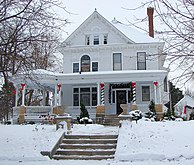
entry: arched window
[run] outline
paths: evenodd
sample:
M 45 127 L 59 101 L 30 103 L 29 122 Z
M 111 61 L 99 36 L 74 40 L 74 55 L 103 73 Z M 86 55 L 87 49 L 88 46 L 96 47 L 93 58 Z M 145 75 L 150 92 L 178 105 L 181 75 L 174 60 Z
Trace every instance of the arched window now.
M 81 72 L 90 72 L 90 57 L 87 55 L 83 55 L 81 58 Z

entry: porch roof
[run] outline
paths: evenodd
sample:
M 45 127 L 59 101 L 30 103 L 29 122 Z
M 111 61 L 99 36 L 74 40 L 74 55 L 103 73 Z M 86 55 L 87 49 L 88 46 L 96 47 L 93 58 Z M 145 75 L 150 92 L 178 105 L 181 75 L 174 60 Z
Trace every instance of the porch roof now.
M 91 72 L 71 73 L 67 74 L 50 72 L 45 70 L 41 70 L 40 69 L 36 70 L 32 70 L 30 74 L 28 73 L 24 73 L 13 76 L 9 79 L 13 82 L 15 86 L 19 86 L 22 83 L 26 83 L 28 87 L 28 88 L 32 88 L 41 87 L 50 88 L 54 89 L 54 85 L 59 83 L 62 84 L 93 84 L 102 82 L 107 83 L 116 83 L 120 82 L 121 83 L 125 82 L 138 81 L 163 81 L 164 77 L 166 76 L 168 72 L 164 70 L 133 70 L 111 71 L 105 71 Z

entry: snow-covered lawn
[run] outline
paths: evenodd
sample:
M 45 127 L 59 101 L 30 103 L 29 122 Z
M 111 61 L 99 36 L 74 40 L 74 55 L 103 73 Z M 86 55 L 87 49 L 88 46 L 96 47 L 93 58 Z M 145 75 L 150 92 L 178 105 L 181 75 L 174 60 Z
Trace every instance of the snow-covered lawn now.
M 63 132 L 64 130 L 60 129 L 56 132 L 55 125 L 0 125 L 0 165 L 60 165 L 64 164 L 69 165 L 90 165 L 88 164 L 97 165 L 179 165 L 194 165 L 194 121 L 182 122 L 159 122 L 139 121 L 137 125 L 134 121 L 131 128 L 131 123 L 127 122 L 123 122 L 121 128 L 115 127 L 105 127 L 101 125 L 74 125 L 72 134 L 115 134 L 119 133 L 119 137 L 116 151 L 115 160 L 92 161 L 66 160 L 62 160 L 58 161 L 50 159 L 41 155 L 40 151 L 50 150 L 54 145 Z

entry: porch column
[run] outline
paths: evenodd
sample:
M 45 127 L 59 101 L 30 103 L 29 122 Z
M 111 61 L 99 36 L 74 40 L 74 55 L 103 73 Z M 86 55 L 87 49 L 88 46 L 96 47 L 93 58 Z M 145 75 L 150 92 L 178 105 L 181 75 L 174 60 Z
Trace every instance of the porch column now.
M 104 91 L 105 93 L 104 88 L 105 84 L 102 82 L 100 83 L 101 97 L 101 105 L 104 105 L 105 104 L 104 97 Z
M 132 90 L 133 94 L 132 92 L 133 96 L 133 104 L 136 105 L 136 82 L 132 82 Z
M 15 107 L 19 106 L 18 105 L 18 87 L 16 87 L 15 94 Z
M 58 88 L 58 93 L 59 101 L 58 105 L 61 106 L 61 84 L 57 84 Z
M 158 86 L 158 90 L 159 102 L 160 104 L 162 102 L 161 97 L 162 99 L 161 94 L 161 87 L 163 86 L 159 85 L 161 86 Z M 163 83 L 159 83 L 161 84 Z
M 43 101 L 43 106 L 47 105 L 46 104 L 46 92 L 47 91 L 43 90 L 43 99 L 42 103 Z
M 157 90 L 158 82 L 156 81 L 154 81 L 154 89 L 155 99 L 155 103 L 158 103 L 157 98 Z
M 22 91 L 22 106 L 26 105 L 25 104 L 25 84 L 23 84 L 25 83 L 21 84 L 22 89 L 21 87 Z
M 54 101 L 54 106 L 57 106 L 57 84 L 55 84 L 55 88 Z
M 97 105 L 100 105 L 100 94 L 101 92 L 100 87 L 100 83 L 97 83 Z

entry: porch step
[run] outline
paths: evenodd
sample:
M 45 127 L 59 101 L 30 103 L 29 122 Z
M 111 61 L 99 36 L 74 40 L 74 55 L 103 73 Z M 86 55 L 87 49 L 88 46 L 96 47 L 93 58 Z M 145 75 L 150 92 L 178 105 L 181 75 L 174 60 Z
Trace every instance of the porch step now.
M 118 135 L 66 135 L 63 140 L 56 152 L 53 156 L 53 159 L 58 159 L 56 160 L 65 159 L 84 160 L 96 160 L 109 159 L 113 159 L 115 154 L 117 141 Z
M 104 118 L 103 126 L 104 125 L 117 126 L 119 126 L 119 120 L 118 115 L 106 115 Z

